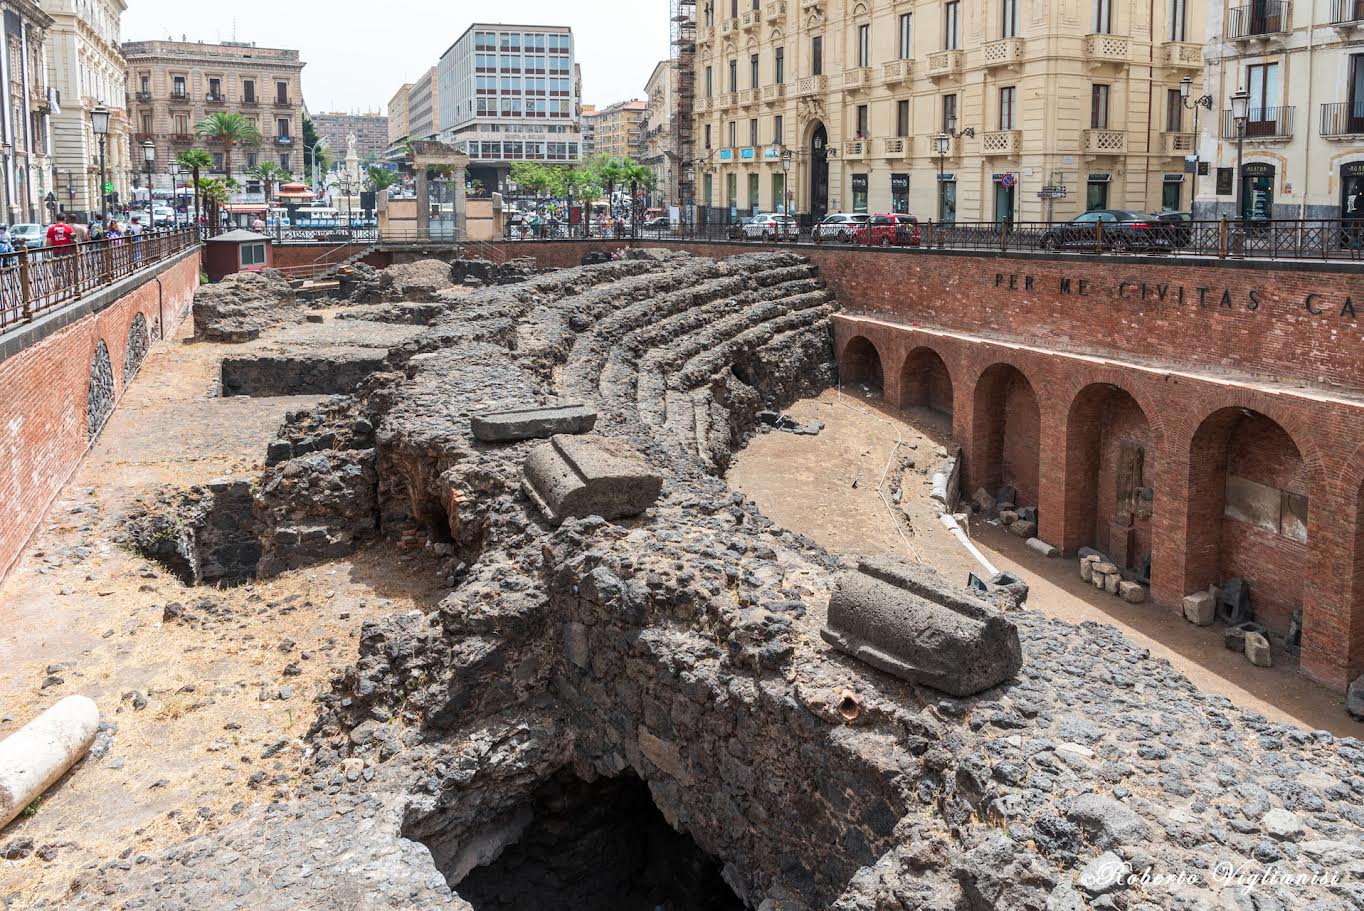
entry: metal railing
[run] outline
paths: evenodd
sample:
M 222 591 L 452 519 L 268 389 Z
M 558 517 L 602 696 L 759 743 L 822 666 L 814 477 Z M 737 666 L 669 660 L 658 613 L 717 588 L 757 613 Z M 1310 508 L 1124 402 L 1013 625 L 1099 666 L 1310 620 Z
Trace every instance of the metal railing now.
M 199 244 L 199 232 L 192 229 L 145 233 L 141 235 L 105 239 L 60 247 L 45 247 L 0 255 L 0 331 L 7 330 L 80 298 L 88 293 L 133 275 Z
M 1364 0 L 1333 0 L 1332 4 L 1330 21 L 1334 25 L 1359 22 L 1364 22 Z
M 1324 137 L 1337 137 L 1364 134 L 1364 100 L 1353 102 L 1331 103 L 1322 103 L 1320 135 Z
M 1159 221 L 1153 216 L 1149 221 L 1134 223 L 1092 222 L 994 222 L 920 223 L 917 237 L 906 231 L 888 237 L 885 232 L 856 232 L 843 243 L 834 232 L 821 237 L 818 227 L 802 227 L 795 240 L 767 241 L 746 235 L 741 224 L 677 224 L 655 229 L 593 225 L 589 234 L 582 225 L 508 226 L 504 240 L 515 242 L 603 241 L 724 242 L 748 244 L 756 247 L 820 245 L 845 249 L 878 245 L 924 250 L 1095 255 L 1167 255 L 1218 258 L 1304 259 L 1358 261 L 1364 259 L 1364 219 L 1344 219 Z
M 1244 135 L 1245 139 L 1283 139 L 1292 137 L 1294 106 L 1289 106 L 1253 108 L 1248 109 Z M 1221 138 L 1225 140 L 1236 140 L 1238 134 L 1235 119 L 1231 110 L 1222 111 Z
M 1289 27 L 1289 3 L 1284 0 L 1256 0 L 1250 4 L 1229 9 L 1227 19 L 1227 37 L 1234 39 L 1251 37 L 1286 32 Z

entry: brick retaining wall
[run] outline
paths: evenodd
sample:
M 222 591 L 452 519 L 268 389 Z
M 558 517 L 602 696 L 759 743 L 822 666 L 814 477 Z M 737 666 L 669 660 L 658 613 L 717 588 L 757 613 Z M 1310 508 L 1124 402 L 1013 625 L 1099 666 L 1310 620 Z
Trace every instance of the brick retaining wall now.
M 195 249 L 71 304 L 0 337 L 0 505 L 0 581 L 14 568 L 27 542 L 93 442 L 89 417 L 92 402 L 105 420 L 127 389 L 131 332 L 146 336 L 148 349 L 173 336 L 177 326 L 189 313 L 200 272 L 199 250 Z M 103 362 L 105 355 L 112 383 L 92 382 L 97 360 Z M 134 362 L 142 343 L 131 345 Z

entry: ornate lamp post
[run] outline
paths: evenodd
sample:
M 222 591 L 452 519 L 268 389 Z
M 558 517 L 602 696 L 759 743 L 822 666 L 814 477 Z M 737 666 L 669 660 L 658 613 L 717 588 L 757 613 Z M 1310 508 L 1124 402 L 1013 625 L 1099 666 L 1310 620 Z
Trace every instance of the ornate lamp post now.
M 781 155 L 781 161 L 784 175 L 783 184 L 783 213 L 789 217 L 791 216 L 791 196 L 789 178 L 794 156 L 792 152 L 789 148 L 783 148 Z
M 145 167 L 147 176 L 148 206 L 149 219 L 154 221 L 154 211 L 153 174 L 156 157 L 155 143 L 150 139 L 143 142 L 142 147 Z
M 99 191 L 101 214 L 103 218 L 107 220 L 107 205 L 108 197 L 105 191 L 106 179 L 106 140 L 109 129 L 110 119 L 110 112 L 104 105 L 100 104 L 91 111 L 92 130 L 98 139 L 99 151 Z
M 1199 109 L 1213 110 L 1213 98 L 1209 93 L 1190 101 L 1193 81 L 1191 77 L 1185 76 L 1180 83 L 1180 95 L 1183 106 L 1187 109 L 1192 109 L 1194 113 L 1194 160 L 1191 199 L 1191 210 L 1193 202 L 1197 195 L 1197 181 L 1199 168 L 1200 154 Z
M 1237 166 L 1236 170 L 1237 186 L 1237 206 L 1240 218 L 1244 221 L 1246 217 L 1245 180 L 1242 173 L 1244 138 L 1248 116 L 1249 91 L 1241 87 L 1230 99 L 1231 104 L 1232 118 L 1236 126 L 1237 136 Z

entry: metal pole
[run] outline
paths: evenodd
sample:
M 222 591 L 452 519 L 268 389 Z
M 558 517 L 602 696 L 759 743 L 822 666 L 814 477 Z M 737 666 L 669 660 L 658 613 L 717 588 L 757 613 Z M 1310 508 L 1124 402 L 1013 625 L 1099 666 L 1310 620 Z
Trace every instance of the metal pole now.
M 99 193 L 101 205 L 101 216 L 107 226 L 107 217 L 108 213 L 107 208 L 108 199 L 105 190 L 106 177 L 105 166 L 105 160 L 106 142 L 104 134 L 101 134 L 99 140 L 99 167 L 100 171 L 99 180 Z
M 938 198 L 938 220 L 941 224 L 944 219 L 944 203 L 943 194 L 945 159 L 945 153 L 939 149 L 939 167 L 937 192 Z
M 1243 142 L 1245 129 L 1244 124 L 1238 121 L 1237 126 L 1238 130 L 1237 163 L 1236 177 L 1237 181 L 1237 192 L 1236 196 L 1237 202 L 1238 216 L 1242 221 L 1244 230 L 1244 223 L 1246 219 L 1244 194 L 1245 190 L 1245 183 L 1242 171 L 1243 165 Z

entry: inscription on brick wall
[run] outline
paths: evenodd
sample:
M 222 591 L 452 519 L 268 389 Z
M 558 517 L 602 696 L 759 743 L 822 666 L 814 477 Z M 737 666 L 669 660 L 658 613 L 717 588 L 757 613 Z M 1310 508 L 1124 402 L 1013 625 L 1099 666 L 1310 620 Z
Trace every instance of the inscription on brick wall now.
M 1261 288 L 1238 291 L 1222 287 L 1190 286 L 1129 280 L 1112 283 L 1085 278 L 1065 276 L 1052 280 L 1040 279 L 1032 274 L 995 272 L 992 287 L 1002 290 L 1017 292 L 1053 291 L 1061 295 L 1085 298 L 1107 297 L 1125 301 L 1205 308 L 1240 309 L 1249 312 L 1259 311 L 1268 301 L 1275 305 L 1266 312 L 1276 310 L 1281 305 L 1303 310 L 1314 316 L 1331 316 L 1351 320 L 1357 319 L 1357 306 L 1349 294 L 1343 297 L 1311 291 L 1298 300 L 1272 301 Z M 1045 287 L 1047 281 L 1055 281 L 1054 287 Z

